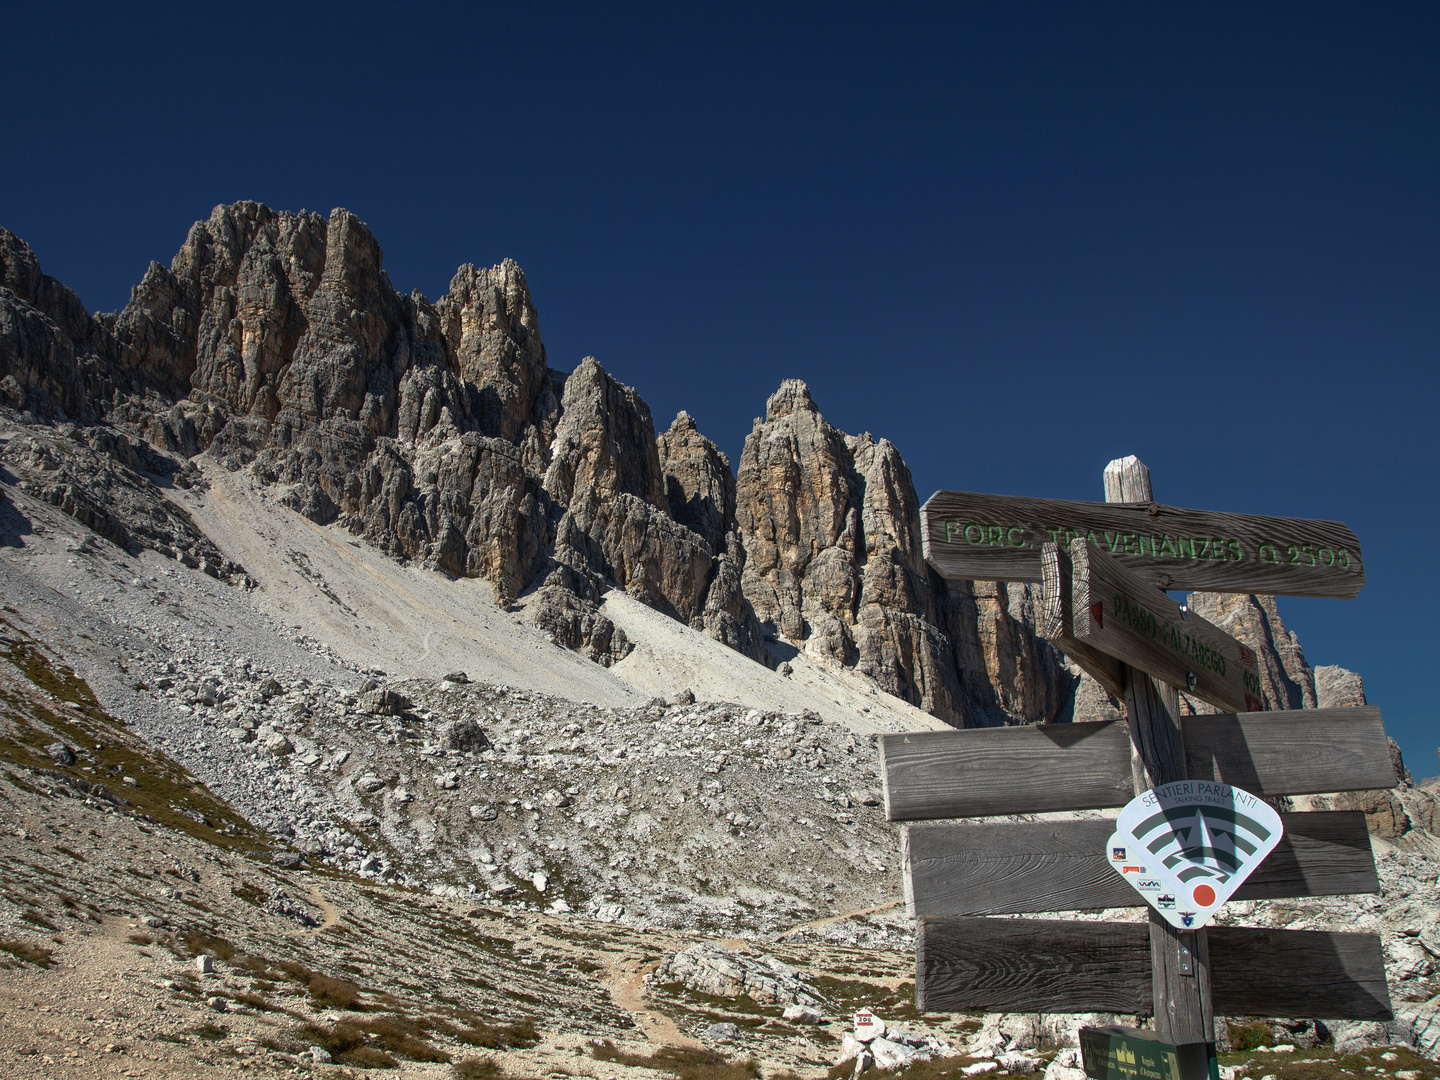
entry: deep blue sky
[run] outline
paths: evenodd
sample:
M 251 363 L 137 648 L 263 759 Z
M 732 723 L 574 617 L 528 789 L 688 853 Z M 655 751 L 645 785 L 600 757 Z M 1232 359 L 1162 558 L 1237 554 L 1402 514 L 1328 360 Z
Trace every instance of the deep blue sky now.
M 1440 329 L 1440 7 L 1433 5 L 1007 3 L 887 6 L 362 5 L 27 5 L 7 12 L 1 83 L 0 219 L 94 310 L 120 307 L 152 258 L 168 263 L 191 224 L 218 203 L 253 197 L 281 209 L 349 207 L 373 227 L 396 288 L 440 296 L 458 263 L 518 259 L 532 285 L 552 366 L 568 370 L 587 353 L 648 398 L 661 428 L 683 407 L 733 456 L 781 377 L 803 377 L 831 422 L 892 439 L 910 464 L 922 499 L 938 487 L 1098 500 L 1105 461 L 1135 452 L 1152 468 L 1158 499 L 1194 507 L 1345 520 L 1361 538 L 1370 582 L 1357 601 L 1281 599 L 1281 613 L 1312 661 L 1357 668 L 1418 777 L 1437 773 L 1433 679 L 1437 589 L 1436 355 Z

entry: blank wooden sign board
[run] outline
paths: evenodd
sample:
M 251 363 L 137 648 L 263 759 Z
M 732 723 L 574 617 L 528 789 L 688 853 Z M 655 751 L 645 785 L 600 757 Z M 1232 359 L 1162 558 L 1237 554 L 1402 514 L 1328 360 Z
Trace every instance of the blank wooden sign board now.
M 1106 467 L 1106 504 L 940 492 L 921 510 L 926 558 L 947 578 L 1041 582 L 1039 631 L 1126 704 L 1127 721 L 886 735 L 880 741 L 888 819 L 930 822 L 905 828 L 906 899 L 917 922 L 917 1008 L 935 1011 L 1106 1011 L 1155 1016 L 1155 1037 L 1178 1047 L 1183 1080 L 1211 1075 L 1215 1014 L 1389 1020 L 1391 1013 L 1378 935 L 1231 927 L 1179 931 L 1151 910 L 1149 924 L 996 917 L 1135 905 L 1136 895 L 1107 862 L 1105 846 L 1112 820 L 972 823 L 945 819 L 1118 807 L 1152 787 L 1186 778 L 1232 785 L 1261 796 L 1393 787 L 1397 780 L 1378 710 L 1370 707 L 1264 713 L 1254 652 L 1169 598 L 1168 588 L 1350 598 L 1365 581 L 1359 542 L 1341 523 L 1183 510 L 1152 502 L 1148 471 L 1132 457 Z M 1378 883 L 1363 814 L 1326 812 L 1283 814 L 1284 838 L 1234 896 L 1239 900 L 1377 892 Z M 1180 717 L 1180 689 L 1227 711 L 1219 715 Z

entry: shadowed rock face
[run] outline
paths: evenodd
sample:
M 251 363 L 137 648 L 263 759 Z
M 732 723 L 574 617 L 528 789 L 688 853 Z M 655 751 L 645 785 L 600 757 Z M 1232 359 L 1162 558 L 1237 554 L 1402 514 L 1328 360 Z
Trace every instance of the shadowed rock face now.
M 1064 668 L 1062 656 L 1034 635 L 1034 605 L 1027 586 L 945 584 L 924 564 L 919 531 L 919 505 L 908 469 L 891 443 L 867 435 L 846 436 L 824 420 L 803 382 L 788 379 L 767 403 L 766 418 L 757 421 L 744 446 L 736 483 L 737 517 L 747 556 L 742 580 L 744 592 L 768 633 L 797 643 L 810 652 L 863 673 L 887 690 L 952 723 L 972 726 L 1061 718 L 1073 691 L 1074 678 Z
M 658 438 L 647 403 L 588 357 L 569 376 L 550 369 L 524 274 L 511 260 L 489 269 L 461 266 L 440 300 L 396 294 L 383 269 L 383 251 L 362 221 L 346 211 L 296 214 L 246 202 L 220 207 L 192 229 L 168 269 L 153 262 L 121 313 L 91 317 L 70 290 L 45 276 L 27 244 L 0 228 L 0 402 L 30 419 L 79 421 L 86 446 L 116 448 L 106 491 L 139 491 L 147 473 L 184 474 L 184 460 L 206 451 L 230 469 L 249 468 L 284 504 L 320 524 L 337 523 L 394 557 L 491 582 L 502 604 L 519 601 L 557 640 L 608 665 L 632 647 L 597 609 L 603 591 L 614 586 L 764 664 L 799 647 L 955 724 L 978 725 L 1064 719 L 1074 714 L 1077 676 L 1034 630 L 1034 597 L 1030 585 L 944 583 L 922 561 L 916 493 L 905 463 L 889 441 L 843 434 L 824 420 L 803 381 L 785 380 L 747 438 L 737 470 L 684 412 Z M 1225 598 L 1221 616 L 1265 641 L 1267 695 L 1292 707 L 1315 702 L 1315 682 L 1266 598 Z M 47 498 L 103 521 L 107 495 L 78 474 Z M 200 547 L 168 526 L 151 545 Z M 146 546 L 147 529 L 128 528 L 126 541 Z
M 1187 602 L 1195 612 L 1257 651 L 1263 695 L 1269 709 L 1296 709 L 1317 707 L 1316 679 L 1294 634 L 1283 627 L 1273 596 L 1214 593 L 1193 593 Z M 1197 711 L 1209 713 L 1218 711 L 1208 705 L 1201 710 L 1197 704 Z

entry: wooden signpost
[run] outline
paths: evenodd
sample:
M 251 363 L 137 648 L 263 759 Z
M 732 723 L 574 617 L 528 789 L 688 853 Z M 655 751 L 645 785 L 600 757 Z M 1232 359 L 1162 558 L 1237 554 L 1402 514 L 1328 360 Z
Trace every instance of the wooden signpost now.
M 1046 542 L 1068 546 L 1075 537 L 1083 537 L 1165 588 L 1353 598 L 1364 585 L 1365 575 L 1357 537 L 1342 523 L 1188 510 L 1133 497 L 1095 503 L 939 491 L 921 508 L 925 559 L 945 578 L 1040 582 L 1040 552 Z
M 1073 636 L 1079 642 L 1141 670 L 1227 711 L 1260 711 L 1264 709 L 1256 652 L 1201 617 L 1193 614 L 1082 537 L 1071 543 Z
M 1264 713 L 1252 651 L 1170 599 L 1166 588 L 1353 597 L 1365 581 L 1358 540 L 1340 523 L 1189 511 L 1153 503 L 1147 469 L 1132 457 L 1106 467 L 1106 504 L 938 493 L 922 509 L 927 560 L 945 577 L 1042 582 L 1040 631 L 1126 704 L 1127 721 L 883 735 L 881 747 L 887 817 L 901 822 L 1118 807 L 1152 788 L 1186 779 L 1224 783 L 1261 797 L 1391 787 L 1397 780 L 1378 711 L 1373 707 Z M 938 1011 L 1115 1012 L 1154 1016 L 1157 1047 L 1173 1049 L 1178 1080 L 1213 1075 L 1215 1014 L 1385 1020 L 1392 1016 L 1378 935 L 1232 927 L 1186 930 L 1172 926 L 1152 908 L 1148 925 L 991 917 L 1134 906 L 1139 897 L 1107 861 L 1108 819 L 970 824 L 947 821 L 906 827 L 907 901 L 917 921 L 917 1008 Z M 1376 892 L 1378 883 L 1363 814 L 1326 812 L 1282 815 L 1283 838 L 1232 897 L 1254 899 Z M 1180 717 L 1180 688 L 1233 713 Z M 1122 1056 L 1134 1049 L 1122 1031 L 1107 1033 Z

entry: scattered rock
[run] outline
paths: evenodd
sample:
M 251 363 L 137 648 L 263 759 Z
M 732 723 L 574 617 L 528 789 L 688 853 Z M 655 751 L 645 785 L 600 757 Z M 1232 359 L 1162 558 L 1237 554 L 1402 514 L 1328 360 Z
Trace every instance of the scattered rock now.
M 412 702 L 404 696 L 392 690 L 381 688 L 359 694 L 357 705 L 363 712 L 373 715 L 383 715 L 400 716 L 412 707 Z
M 196 969 L 199 974 L 211 974 L 214 970 L 213 958 L 208 954 L 201 954 L 195 958 L 195 965 Z
M 58 765 L 72 765 L 76 760 L 76 756 L 73 748 L 63 742 L 58 741 L 47 745 L 46 750 Z
M 442 733 L 441 742 L 446 749 L 458 751 L 479 753 L 490 747 L 491 743 L 477 722 L 472 717 L 465 717 L 446 726 Z
M 354 789 L 361 794 L 374 794 L 384 789 L 387 784 L 384 780 L 373 774 L 365 774 L 354 782 Z
M 853 1019 L 855 1037 L 862 1042 L 867 1042 L 883 1036 L 888 1028 L 884 1020 L 868 1009 L 862 1009 L 855 1013 Z
M 816 1025 L 822 1023 L 823 1017 L 819 1010 L 807 1005 L 797 1004 L 787 1005 L 783 1011 L 782 1018 L 788 1022 L 801 1024 Z
M 722 1022 L 708 1025 L 703 1031 L 703 1036 L 707 1038 L 722 1041 L 739 1041 L 741 1033 L 737 1025 L 730 1022 Z
M 715 944 L 702 943 L 680 951 L 667 958 L 651 976 L 652 981 L 661 984 L 677 982 L 698 993 L 730 998 L 747 995 L 756 1002 L 782 1004 L 820 1005 L 820 991 L 803 981 L 801 971 L 765 954 L 746 954 Z

